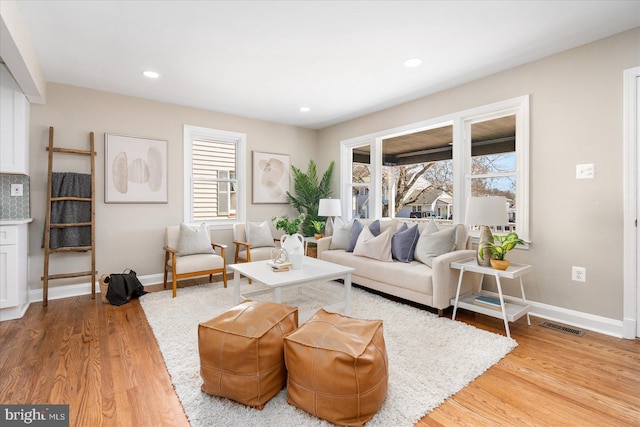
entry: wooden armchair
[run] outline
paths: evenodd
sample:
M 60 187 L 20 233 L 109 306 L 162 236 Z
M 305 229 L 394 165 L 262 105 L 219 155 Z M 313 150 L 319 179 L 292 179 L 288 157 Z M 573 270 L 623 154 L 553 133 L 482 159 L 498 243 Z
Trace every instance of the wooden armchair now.
M 248 225 L 244 223 L 233 224 L 233 234 L 235 249 L 234 263 L 258 261 L 271 259 L 271 250 L 279 246 L 279 239 L 271 236 L 273 243 L 268 246 L 262 246 L 267 242 L 263 242 L 257 246 L 249 242 L 246 231 Z M 252 283 L 250 279 L 248 283 Z
M 279 246 L 280 238 L 273 238 L 273 244 L 269 246 L 264 246 L 256 247 L 251 243 L 248 240 L 246 232 L 246 223 L 240 223 L 233 226 L 233 234 L 235 249 L 234 263 L 247 262 L 271 259 L 271 250 Z
M 210 242 L 210 236 L 205 226 L 206 232 L 212 251 L 203 250 L 204 253 L 193 253 L 184 255 L 180 255 L 178 248 L 180 236 L 180 226 L 170 226 L 165 228 L 165 244 L 164 249 L 165 253 L 164 268 L 164 286 L 165 290 L 167 286 L 168 273 L 171 272 L 173 295 L 174 299 L 176 296 L 177 284 L 177 280 L 187 278 L 208 275 L 211 282 L 214 274 L 222 273 L 223 277 L 224 287 L 227 288 L 226 261 L 225 263 L 224 251 L 227 246 L 223 244 L 215 243 Z M 216 253 L 216 250 L 220 250 L 220 254 Z

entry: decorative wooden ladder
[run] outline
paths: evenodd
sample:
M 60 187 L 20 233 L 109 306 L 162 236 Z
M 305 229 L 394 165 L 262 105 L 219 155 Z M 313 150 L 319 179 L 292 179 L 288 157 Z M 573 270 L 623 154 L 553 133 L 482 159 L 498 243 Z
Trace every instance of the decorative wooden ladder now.
M 66 148 L 54 147 L 54 127 L 49 127 L 48 164 L 47 206 L 46 210 L 44 244 L 44 274 L 42 278 L 43 282 L 43 305 L 48 306 L 48 286 L 49 280 L 87 276 L 91 276 L 92 298 L 95 299 L 95 288 L 97 272 L 95 266 L 95 157 L 97 153 L 94 150 L 94 132 L 89 133 L 90 150 L 82 150 Z M 63 153 L 89 156 L 91 164 L 91 197 L 87 198 L 66 196 L 52 197 L 53 158 L 55 153 Z M 49 269 L 50 254 L 58 252 L 87 252 L 91 253 L 91 271 L 84 271 L 49 275 Z M 64 201 L 75 201 L 91 203 L 91 220 L 87 222 L 67 223 L 51 223 L 51 216 L 52 204 Z M 91 227 L 91 246 L 75 246 L 50 248 L 50 235 L 52 229 L 68 227 Z

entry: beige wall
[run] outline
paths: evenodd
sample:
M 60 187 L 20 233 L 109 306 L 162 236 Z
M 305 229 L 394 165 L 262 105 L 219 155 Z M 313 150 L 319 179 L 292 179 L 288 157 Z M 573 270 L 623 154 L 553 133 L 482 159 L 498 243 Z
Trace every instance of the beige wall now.
M 187 124 L 223 130 L 247 133 L 247 171 L 251 170 L 251 154 L 252 150 L 290 154 L 291 164 L 305 169 L 316 150 L 316 131 L 219 113 L 70 86 L 49 83 L 47 89 L 47 104 L 31 106 L 30 144 L 31 214 L 35 221 L 30 227 L 29 259 L 30 263 L 29 285 L 31 289 L 42 288 L 43 259 L 42 240 L 46 200 L 48 126 L 55 127 L 55 146 L 88 149 L 88 133 L 94 131 L 97 154 L 96 165 L 96 254 L 98 274 L 118 272 L 130 266 L 140 275 L 162 273 L 163 251 L 163 227 L 169 224 L 179 224 L 183 218 L 183 125 Z M 169 204 L 104 204 L 104 132 L 169 140 Z M 51 273 L 90 270 L 88 259 L 76 254 L 56 254 Z M 247 184 L 248 220 L 264 220 L 280 214 L 289 205 L 251 205 L 251 180 L 246 176 Z M 55 156 L 54 170 L 89 172 L 87 159 L 59 154 Z M 227 259 L 233 261 L 232 230 L 224 230 L 211 233 L 216 240 L 229 245 Z M 70 282 L 58 281 L 51 282 L 52 287 L 73 283 L 87 283 L 87 277 Z
M 622 223 L 623 219 L 623 177 L 622 173 L 623 139 L 622 107 L 623 103 L 623 70 L 640 65 L 640 27 L 627 32 L 405 104 L 321 130 L 318 136 L 320 168 L 339 157 L 339 141 L 527 94 L 531 95 L 530 189 L 531 193 L 531 247 L 529 251 L 518 250 L 508 256 L 514 261 L 532 264 L 535 270 L 525 280 L 528 297 L 542 303 L 615 319 L 621 320 L 623 307 Z M 596 174 L 593 180 L 575 180 L 575 166 L 583 163 L 594 163 Z M 582 266 L 587 268 L 587 283 L 571 282 L 571 266 Z

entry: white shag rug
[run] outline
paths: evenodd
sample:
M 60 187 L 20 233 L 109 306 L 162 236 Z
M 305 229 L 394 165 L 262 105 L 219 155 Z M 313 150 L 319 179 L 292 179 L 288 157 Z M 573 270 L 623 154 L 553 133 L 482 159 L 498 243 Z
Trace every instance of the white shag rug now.
M 352 316 L 364 319 L 381 319 L 389 362 L 389 383 L 387 396 L 381 410 L 366 426 L 412 426 L 446 399 L 460 390 L 515 348 L 518 344 L 512 339 L 492 333 L 406 305 L 391 301 L 357 288 L 352 288 Z M 267 403 L 261 411 L 221 398 L 211 396 L 201 391 L 201 383 L 197 333 L 198 323 L 208 320 L 225 311 L 233 306 L 233 288 L 231 280 L 227 289 L 223 288 L 221 283 L 207 284 L 179 289 L 175 299 L 170 290 L 145 294 L 140 301 L 157 340 L 177 393 L 192 426 L 263 426 L 268 427 L 287 426 L 331 426 L 327 423 L 286 403 L 286 388 Z M 335 282 L 324 282 L 313 286 L 283 291 L 283 303 L 299 307 L 300 311 L 335 301 L 341 297 L 344 286 Z M 242 290 L 257 290 L 260 285 L 244 283 Z M 268 300 L 270 295 L 266 294 L 251 299 Z

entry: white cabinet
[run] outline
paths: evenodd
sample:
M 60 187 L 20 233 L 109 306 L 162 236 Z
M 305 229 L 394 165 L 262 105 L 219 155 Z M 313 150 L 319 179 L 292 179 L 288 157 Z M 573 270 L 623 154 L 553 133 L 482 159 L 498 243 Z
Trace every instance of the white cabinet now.
M 28 174 L 28 138 L 29 104 L 24 94 L 4 64 L 0 64 L 0 173 Z
M 28 236 L 27 226 L 31 219 L 15 221 L 4 221 L 0 226 L 0 321 L 15 319 L 22 317 L 29 304 L 27 276 Z

